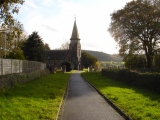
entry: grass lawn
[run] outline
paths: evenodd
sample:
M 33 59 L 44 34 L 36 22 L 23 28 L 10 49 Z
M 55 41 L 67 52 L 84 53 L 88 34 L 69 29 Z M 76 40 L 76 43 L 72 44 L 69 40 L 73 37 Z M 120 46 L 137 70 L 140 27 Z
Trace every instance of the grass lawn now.
M 89 73 L 85 72 L 81 74 L 93 85 L 98 89 L 108 98 L 115 104 L 123 111 L 135 120 L 160 120 L 160 94 L 158 94 L 142 89 L 138 89 L 138 88 L 127 85 L 124 83 L 114 80 L 113 80 L 101 75 L 100 73 Z
M 60 103 L 63 95 L 65 91 L 70 74 L 71 73 L 64 73 L 66 74 L 61 73 L 57 73 L 55 74 L 49 74 L 45 76 L 38 79 L 32 81 L 26 84 L 17 86 L 17 87 L 7 90 L 3 93 L 0 93 L 0 120 L 36 120 L 43 119 L 51 120 L 55 119 L 58 109 Z

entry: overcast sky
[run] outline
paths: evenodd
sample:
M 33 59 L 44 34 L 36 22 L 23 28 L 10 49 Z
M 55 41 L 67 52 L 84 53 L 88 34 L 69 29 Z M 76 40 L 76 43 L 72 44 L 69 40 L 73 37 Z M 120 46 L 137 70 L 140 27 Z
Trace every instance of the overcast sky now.
M 88 50 L 99 51 L 111 54 L 118 53 L 118 49 L 115 48 L 117 44 L 111 36 L 107 30 L 111 21 L 110 14 L 114 12 L 116 10 L 123 8 L 127 2 L 129 2 L 132 0 L 25 0 L 24 6 L 23 4 L 20 9 L 19 14 L 15 16 L 23 25 L 25 30 L 28 34 L 28 35 L 32 33 L 33 31 L 37 31 L 45 43 L 48 43 L 51 49 L 59 48 L 62 44 L 66 42 L 70 42 L 70 38 L 72 33 L 73 26 L 75 18 L 75 13 L 76 15 L 76 21 L 79 33 L 79 35 L 81 39 L 81 45 L 83 50 Z

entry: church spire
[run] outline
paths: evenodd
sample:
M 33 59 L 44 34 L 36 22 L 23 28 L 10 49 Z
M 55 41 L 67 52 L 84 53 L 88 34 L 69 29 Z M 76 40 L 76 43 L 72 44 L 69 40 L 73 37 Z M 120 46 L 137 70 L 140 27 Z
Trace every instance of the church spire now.
M 80 40 L 78 30 L 76 23 L 76 18 L 75 16 L 75 20 L 73 28 L 72 35 L 70 39 L 71 40 Z

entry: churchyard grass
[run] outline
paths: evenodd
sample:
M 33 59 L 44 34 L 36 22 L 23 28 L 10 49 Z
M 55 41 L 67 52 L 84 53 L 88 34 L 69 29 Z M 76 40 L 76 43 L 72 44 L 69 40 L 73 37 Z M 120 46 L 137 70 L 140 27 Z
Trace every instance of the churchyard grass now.
M 0 93 L 0 120 L 34 120 L 43 119 L 51 120 L 55 119 L 61 101 L 64 93 L 66 89 L 67 83 L 69 79 L 70 73 L 57 73 L 55 74 L 49 74 L 45 76 L 35 80 L 29 82 L 29 83 L 22 85 L 20 85 L 14 88 L 9 89 L 2 93 Z
M 84 78 L 85 78 L 94 86 L 104 95 L 108 98 L 115 104 L 123 111 L 135 120 L 160 120 L 160 95 L 143 89 L 139 89 L 135 87 L 131 86 L 128 85 L 119 81 L 113 80 L 101 75 L 101 73 L 96 73 L 90 72 L 92 73 L 85 72 L 83 73 L 82 74 Z

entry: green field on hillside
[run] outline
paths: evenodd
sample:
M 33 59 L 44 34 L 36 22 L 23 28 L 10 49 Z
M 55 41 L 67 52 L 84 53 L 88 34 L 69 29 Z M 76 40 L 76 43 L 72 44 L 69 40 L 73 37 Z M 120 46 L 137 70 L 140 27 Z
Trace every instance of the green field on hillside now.
M 125 62 L 124 64 L 124 62 L 120 62 L 108 61 L 101 61 L 99 62 L 101 67 L 106 68 L 113 67 L 117 68 L 120 67 L 124 67 Z

